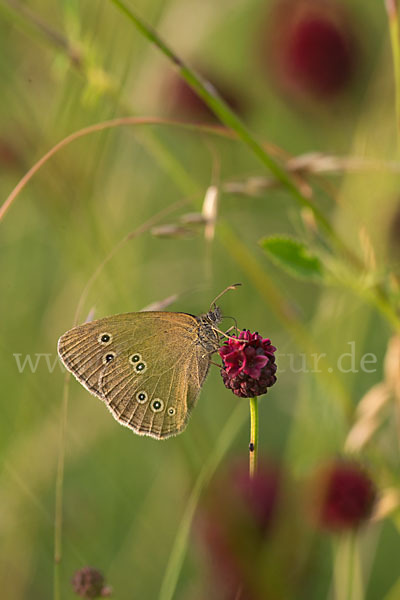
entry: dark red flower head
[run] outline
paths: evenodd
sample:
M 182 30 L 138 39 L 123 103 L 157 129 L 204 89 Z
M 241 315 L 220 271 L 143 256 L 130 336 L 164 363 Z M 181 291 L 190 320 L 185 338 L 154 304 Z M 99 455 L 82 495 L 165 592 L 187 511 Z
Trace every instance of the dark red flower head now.
M 164 85 L 164 90 L 162 90 L 162 103 L 167 112 L 181 118 L 188 119 L 195 119 L 201 122 L 208 123 L 218 121 L 218 119 L 202 98 L 200 98 L 197 94 L 181 76 L 176 73 L 172 73 Z M 233 110 L 239 114 L 243 114 L 246 110 L 245 103 L 237 90 L 226 84 L 221 77 L 218 77 L 214 74 L 204 73 L 205 79 L 215 88 L 223 99 L 229 106 Z
M 225 599 L 237 598 L 237 590 L 241 587 L 243 600 L 261 600 L 271 596 L 255 592 L 253 588 L 259 574 L 260 565 L 265 557 L 262 551 L 272 538 L 275 527 L 279 521 L 279 507 L 284 481 L 284 474 L 279 466 L 262 460 L 253 478 L 249 476 L 247 462 L 241 461 L 232 465 L 215 480 L 203 498 L 196 521 L 196 530 L 206 554 L 218 593 L 216 597 Z
M 268 22 L 263 31 L 262 42 L 262 54 L 277 83 L 291 95 L 305 95 L 321 101 L 331 100 L 349 88 L 354 78 L 358 61 L 358 51 L 351 18 L 345 9 L 345 3 L 315 0 L 277 0 L 273 5 L 272 11 L 268 16 Z
M 75 593 L 83 598 L 90 599 L 109 596 L 111 593 L 111 588 L 105 585 L 104 577 L 100 571 L 90 566 L 86 566 L 76 571 L 72 579 L 72 584 Z
M 14 146 L 10 144 L 8 140 L 4 138 L 0 138 L 0 169 L 8 170 L 13 168 L 16 169 L 23 166 L 23 162 L 22 158 Z
M 264 339 L 257 333 L 252 333 L 248 330 L 242 330 L 237 338 L 233 336 L 224 342 L 223 346 L 218 350 L 223 362 L 221 373 L 225 386 L 233 391 L 238 397 L 253 397 L 265 394 L 268 388 L 276 382 L 275 348 L 269 339 Z
M 318 472 L 313 483 L 313 490 L 314 498 L 313 509 L 317 506 L 316 521 L 322 528 L 334 531 L 356 528 L 370 517 L 377 495 L 375 485 L 363 468 L 354 462 L 340 461 L 335 461 Z

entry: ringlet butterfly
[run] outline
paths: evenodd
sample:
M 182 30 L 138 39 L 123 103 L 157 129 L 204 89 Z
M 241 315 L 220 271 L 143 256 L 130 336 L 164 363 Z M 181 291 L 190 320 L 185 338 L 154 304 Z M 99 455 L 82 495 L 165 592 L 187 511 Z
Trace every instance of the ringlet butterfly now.
M 61 336 L 58 342 L 58 353 L 64 365 L 87 390 L 105 402 L 116 420 L 136 433 L 159 439 L 167 438 L 182 432 L 185 428 L 209 369 L 211 355 L 220 347 L 221 339 L 217 326 L 223 316 L 216 302 L 227 290 L 236 288 L 239 284 L 233 284 L 216 297 L 207 313 L 197 316 L 185 313 L 160 311 L 126 313 L 110 316 L 75 327 Z

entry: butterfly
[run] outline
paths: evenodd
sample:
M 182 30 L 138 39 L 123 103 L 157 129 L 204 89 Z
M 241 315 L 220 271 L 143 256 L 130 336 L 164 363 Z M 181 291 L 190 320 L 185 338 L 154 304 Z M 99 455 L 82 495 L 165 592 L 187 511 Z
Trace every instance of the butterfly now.
M 213 302 L 208 313 L 198 316 L 180 312 L 169 312 L 163 311 L 126 313 L 107 317 L 77 326 L 63 334 L 58 341 L 58 353 L 64 365 L 87 390 L 105 402 L 114 417 L 119 423 L 132 429 L 135 433 L 159 439 L 167 438 L 182 432 L 185 428 L 209 369 L 211 355 L 221 346 L 221 337 L 217 326 L 222 317 L 221 311 L 215 303 L 222 293 Z M 226 289 L 233 289 L 236 285 Z

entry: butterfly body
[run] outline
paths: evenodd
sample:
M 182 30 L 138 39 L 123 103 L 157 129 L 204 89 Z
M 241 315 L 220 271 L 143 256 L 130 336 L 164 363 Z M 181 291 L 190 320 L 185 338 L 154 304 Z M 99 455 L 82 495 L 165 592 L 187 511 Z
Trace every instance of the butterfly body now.
M 215 328 L 221 319 L 220 309 L 216 307 L 204 315 L 194 316 L 186 313 L 164 312 L 144 312 L 115 315 L 80 325 L 68 331 L 58 341 L 58 352 L 65 366 L 89 391 L 105 402 L 115 418 L 121 423 L 141 435 L 146 435 L 159 439 L 178 434 L 185 428 L 209 368 L 210 356 L 220 345 L 219 335 Z

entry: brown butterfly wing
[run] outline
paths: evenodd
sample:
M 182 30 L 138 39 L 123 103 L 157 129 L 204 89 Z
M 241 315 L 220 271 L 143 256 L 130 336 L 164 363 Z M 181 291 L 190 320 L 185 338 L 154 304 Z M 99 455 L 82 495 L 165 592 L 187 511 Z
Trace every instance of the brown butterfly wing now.
M 141 320 L 136 329 L 137 343 L 134 339 L 120 348 L 119 356 L 104 369 L 101 376 L 100 387 L 110 410 L 120 423 L 131 428 L 137 433 L 154 437 L 158 439 L 169 437 L 183 431 L 194 406 L 209 366 L 209 356 L 203 347 L 198 342 L 198 323 L 193 316 L 182 313 L 168 313 L 168 320 L 158 316 L 166 313 L 157 313 L 154 322 Z M 130 359 L 136 352 L 140 357 L 140 362 L 146 367 L 139 373 Z
M 63 363 L 88 390 L 106 402 L 114 416 L 120 423 L 132 428 L 135 432 L 159 438 L 167 437 L 183 431 L 209 368 L 209 357 L 198 341 L 198 323 L 195 317 L 182 313 L 158 312 L 142 312 L 111 316 L 76 327 L 64 334 L 59 340 L 58 349 Z M 135 367 L 141 363 L 146 364 L 143 372 L 137 371 Z M 138 395 L 142 390 L 145 394 L 143 402 Z M 138 359 L 138 363 L 131 362 L 133 356 Z
M 61 359 L 68 370 L 93 394 L 104 400 L 99 385 L 99 377 L 101 372 L 105 366 L 104 358 L 107 352 L 112 350 L 112 348 L 118 341 L 118 334 L 120 327 L 116 328 L 115 317 L 108 317 L 102 319 L 90 322 L 73 328 L 61 336 L 58 342 L 58 352 Z M 108 343 L 98 341 L 102 335 L 112 335 Z M 127 326 L 129 326 L 129 318 L 127 320 Z

